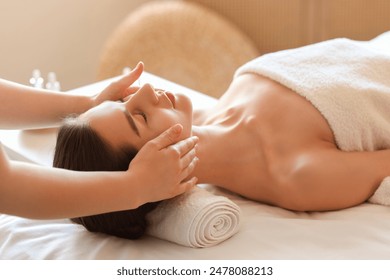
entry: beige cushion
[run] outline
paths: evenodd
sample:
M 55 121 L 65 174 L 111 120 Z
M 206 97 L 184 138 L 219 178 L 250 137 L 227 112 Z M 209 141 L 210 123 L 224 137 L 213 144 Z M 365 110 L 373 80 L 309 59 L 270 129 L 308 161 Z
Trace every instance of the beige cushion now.
M 221 16 L 205 7 L 192 3 L 177 1 L 150 2 L 133 11 L 117 28 L 108 39 L 102 52 L 97 78 L 102 79 L 120 74 L 125 66 L 134 67 L 138 61 L 143 61 L 145 65 L 145 70 L 149 72 L 212 96 L 219 97 L 227 88 L 236 69 L 245 62 L 259 55 L 257 49 L 252 41 L 232 23 Z

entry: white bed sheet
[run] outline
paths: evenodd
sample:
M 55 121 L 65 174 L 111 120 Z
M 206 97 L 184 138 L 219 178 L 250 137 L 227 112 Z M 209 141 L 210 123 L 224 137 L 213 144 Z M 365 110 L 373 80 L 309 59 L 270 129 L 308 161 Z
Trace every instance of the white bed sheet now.
M 139 240 L 127 240 L 101 234 L 87 232 L 82 226 L 74 224 L 66 220 L 32 220 L 1 214 L 0 219 L 0 259 L 139 259 L 283 259 L 390 259 L 390 208 L 366 203 L 359 206 L 339 211 L 306 213 L 289 211 L 251 201 L 212 186 L 204 185 L 209 191 L 227 196 L 242 208 L 242 223 L 239 232 L 227 241 L 211 248 L 195 249 L 185 247 L 147 236 Z M 54 146 L 55 129 L 35 131 L 0 131 L 0 141 L 6 146 L 6 150 L 12 158 L 50 166 Z M 195 107 L 210 106 L 214 103 L 214 99 L 146 73 L 141 79 L 164 89 L 186 93 L 192 98 Z M 105 86 L 109 81 L 105 81 L 72 91 L 71 94 L 77 94 L 81 92 L 94 93 Z

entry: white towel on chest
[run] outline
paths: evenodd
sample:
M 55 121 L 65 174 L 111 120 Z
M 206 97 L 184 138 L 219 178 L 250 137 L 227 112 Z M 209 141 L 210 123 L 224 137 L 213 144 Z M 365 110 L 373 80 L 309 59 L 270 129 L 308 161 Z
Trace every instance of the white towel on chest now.
M 147 234 L 185 246 L 190 247 L 208 247 L 213 246 L 231 237 L 238 231 L 240 223 L 240 208 L 234 203 L 226 197 L 215 195 L 203 189 L 197 187 L 179 196 L 161 203 L 149 214 L 147 218 L 149 225 L 147 229 Z
M 236 71 L 235 76 L 250 72 L 259 74 L 270 78 L 293 90 L 311 102 L 315 106 L 328 122 L 334 134 L 337 145 L 343 151 L 371 151 L 383 149 L 390 149 L 390 31 L 370 41 L 365 42 L 346 39 L 335 39 L 295 49 L 268 54 L 255 59 L 242 66 Z M 378 189 L 390 187 L 385 181 Z M 374 199 L 373 202 L 382 200 Z

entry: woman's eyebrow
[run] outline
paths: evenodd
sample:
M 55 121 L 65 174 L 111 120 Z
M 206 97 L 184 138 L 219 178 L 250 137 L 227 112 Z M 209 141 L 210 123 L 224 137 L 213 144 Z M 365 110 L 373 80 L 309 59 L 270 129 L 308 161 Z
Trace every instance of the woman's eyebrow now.
M 123 110 L 123 112 L 129 124 L 132 129 L 137 135 L 139 138 L 140 136 L 140 134 L 138 129 L 136 125 L 135 124 L 134 120 L 127 110 Z

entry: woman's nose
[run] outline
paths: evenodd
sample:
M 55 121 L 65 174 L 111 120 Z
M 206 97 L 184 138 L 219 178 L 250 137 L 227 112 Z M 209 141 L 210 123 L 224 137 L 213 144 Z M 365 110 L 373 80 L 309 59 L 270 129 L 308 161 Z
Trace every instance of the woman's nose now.
M 135 94 L 132 99 L 133 99 L 133 102 L 139 102 L 137 101 L 144 103 L 145 105 L 148 104 L 156 105 L 158 103 L 159 99 L 152 85 L 148 84 L 144 84 Z
M 146 83 L 146 84 L 143 85 L 140 90 L 141 90 L 141 96 L 145 97 L 146 98 L 151 102 L 154 104 L 157 104 L 159 100 L 158 96 L 154 88 L 151 84 Z

